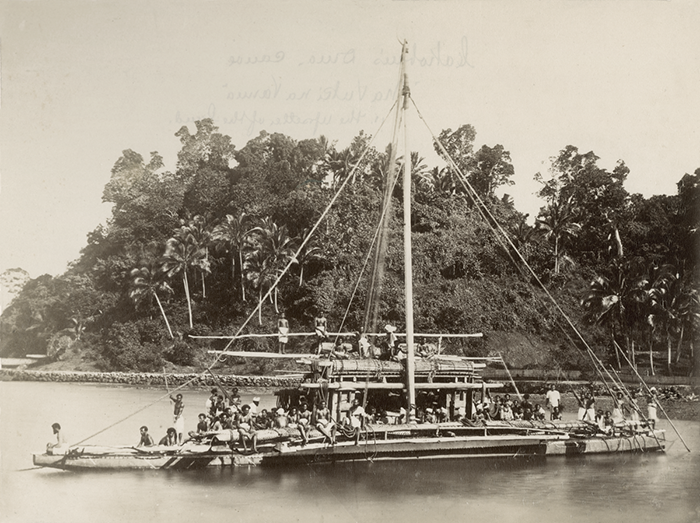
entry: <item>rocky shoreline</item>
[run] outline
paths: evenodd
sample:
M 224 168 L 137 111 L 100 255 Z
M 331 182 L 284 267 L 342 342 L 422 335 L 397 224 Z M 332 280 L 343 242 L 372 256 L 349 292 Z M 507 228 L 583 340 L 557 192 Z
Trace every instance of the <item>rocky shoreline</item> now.
M 49 371 L 14 369 L 1 369 L 0 374 L 0 381 L 26 381 L 92 383 L 137 386 L 166 387 L 166 375 L 161 373 L 94 372 L 74 371 Z M 167 374 L 167 385 L 174 388 L 186 384 L 187 388 L 195 389 L 216 386 L 220 383 L 227 387 L 274 388 L 294 388 L 299 386 L 302 378 L 263 376 L 217 375 L 216 380 L 213 376 L 202 373 L 186 373 L 184 374 Z

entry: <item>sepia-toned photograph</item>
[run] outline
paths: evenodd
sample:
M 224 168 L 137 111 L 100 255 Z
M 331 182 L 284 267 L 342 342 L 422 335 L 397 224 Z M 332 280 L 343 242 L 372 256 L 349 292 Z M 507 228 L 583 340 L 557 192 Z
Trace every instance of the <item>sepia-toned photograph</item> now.
M 594 2 L 589 1 L 317 0 L 210 1 L 0 0 L 0 523 L 120 523 L 128 521 L 344 522 L 691 523 L 700 519 L 700 4 L 691 0 Z

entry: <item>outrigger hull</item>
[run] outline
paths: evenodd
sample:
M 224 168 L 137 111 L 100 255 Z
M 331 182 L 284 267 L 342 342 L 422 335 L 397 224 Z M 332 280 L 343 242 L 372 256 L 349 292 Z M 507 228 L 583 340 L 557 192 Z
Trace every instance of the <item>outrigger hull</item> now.
M 665 431 L 657 430 L 654 435 L 646 434 L 639 434 L 623 436 L 607 436 L 579 438 L 574 437 L 564 440 L 548 441 L 545 455 L 560 455 L 573 456 L 587 454 L 600 454 L 661 451 L 665 450 Z
M 160 452 L 156 451 L 137 451 L 128 448 L 116 449 L 109 451 L 87 447 L 81 447 L 63 455 L 58 454 L 38 453 L 33 454 L 33 462 L 35 466 L 77 471 L 88 470 L 153 470 L 160 469 L 183 470 L 201 469 L 212 465 L 223 466 L 254 465 L 260 462 L 260 455 L 243 455 L 228 449 L 199 451 L 177 450 Z
M 277 451 L 263 455 L 262 464 L 272 466 L 328 463 L 371 460 L 397 460 L 467 458 L 503 458 L 545 456 L 547 437 L 527 436 L 520 437 L 504 436 L 469 436 L 467 437 L 420 438 L 409 438 L 402 440 L 393 440 L 363 441 L 356 445 L 352 442 L 342 442 L 333 446 L 326 444 L 310 444 L 303 447 L 292 447 L 280 446 Z

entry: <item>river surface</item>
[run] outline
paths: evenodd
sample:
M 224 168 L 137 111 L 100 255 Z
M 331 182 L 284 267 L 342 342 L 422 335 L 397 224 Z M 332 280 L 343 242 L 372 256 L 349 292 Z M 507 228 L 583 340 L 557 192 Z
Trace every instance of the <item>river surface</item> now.
M 60 422 L 72 444 L 93 434 L 152 403 L 157 403 L 85 443 L 110 445 L 137 444 L 140 426 L 146 424 L 157 441 L 166 431 L 173 411 L 161 390 L 64 383 L 0 382 L 0 521 L 28 523 L 186 522 L 375 522 L 516 522 L 520 523 L 607 522 L 700 522 L 700 421 L 673 422 L 693 452 L 688 453 L 666 422 L 662 422 L 670 448 L 666 453 L 543 458 L 530 461 L 485 459 L 387 462 L 317 466 L 283 470 L 254 467 L 225 468 L 211 467 L 203 471 L 167 471 L 73 472 L 32 468 L 31 453 L 43 450 L 52 437 L 50 424 Z M 184 391 L 186 430 L 193 429 L 208 393 Z M 273 407 L 274 396 L 263 396 L 261 408 Z M 242 395 L 245 404 L 253 395 Z

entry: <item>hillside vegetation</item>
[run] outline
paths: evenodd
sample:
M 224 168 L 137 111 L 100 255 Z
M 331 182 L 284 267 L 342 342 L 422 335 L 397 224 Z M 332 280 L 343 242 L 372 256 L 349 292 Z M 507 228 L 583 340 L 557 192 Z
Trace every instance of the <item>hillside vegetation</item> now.
M 208 119 L 197 122 L 194 135 L 184 126 L 176 134 L 182 145 L 174 172 L 165 171 L 162 158 L 154 151 L 148 159 L 129 149 L 116 161 L 102 198 L 113 206 L 111 219 L 88 234 L 86 245 L 64 275 L 43 275 L 28 282 L 0 318 L 0 354 L 7 357 L 44 352 L 56 360 L 79 361 L 81 367 L 108 370 L 161 370 L 166 364 L 194 368 L 213 361 L 207 350 L 226 346 L 226 340 L 194 340 L 189 335 L 232 334 L 254 310 L 290 261 L 293 265 L 247 327 L 246 332 L 275 332 L 279 311 L 285 311 L 292 331 L 312 331 L 313 317 L 324 310 L 331 330 L 338 329 L 347 312 L 343 330 L 359 330 L 363 322 L 369 269 L 362 270 L 381 214 L 383 192 L 391 192 L 394 210 L 400 208 L 401 186 L 386 188 L 391 154 L 372 148 L 362 157 L 370 138 L 362 132 L 342 151 L 325 137 L 296 141 L 284 135 L 262 132 L 239 150 Z M 587 362 L 562 316 L 548 301 L 540 285 L 544 284 L 602 359 L 618 366 L 625 355 L 651 372 L 686 373 L 692 370 L 699 315 L 697 281 L 700 169 L 680 177 L 677 195 L 646 198 L 623 188 L 629 171 L 622 161 L 610 172 L 598 166 L 595 154 L 568 145 L 553 158 L 548 173 L 536 173 L 543 205 L 532 226 L 507 195 L 496 197 L 512 182 L 513 168 L 508 151 L 501 145 L 474 147 L 476 131 L 468 124 L 456 130 L 446 129 L 439 136 L 476 193 L 476 200 L 448 167 L 429 167 L 416 153 L 412 154 L 413 203 L 411 221 L 414 263 L 416 332 L 484 333 L 484 339 L 445 343 L 446 352 L 469 355 L 502 354 L 510 364 L 521 367 L 587 368 Z M 386 269 L 378 312 L 379 320 L 404 327 L 401 212 L 390 216 Z M 297 250 L 344 180 L 353 174 L 314 236 L 297 255 Z M 276 339 L 239 342 L 237 349 L 275 350 Z M 273 363 L 247 363 L 244 372 L 271 372 Z M 292 338 L 289 350 L 305 352 L 311 342 Z M 493 236 L 496 220 L 509 240 Z M 524 261 L 531 266 L 539 281 L 526 269 Z

